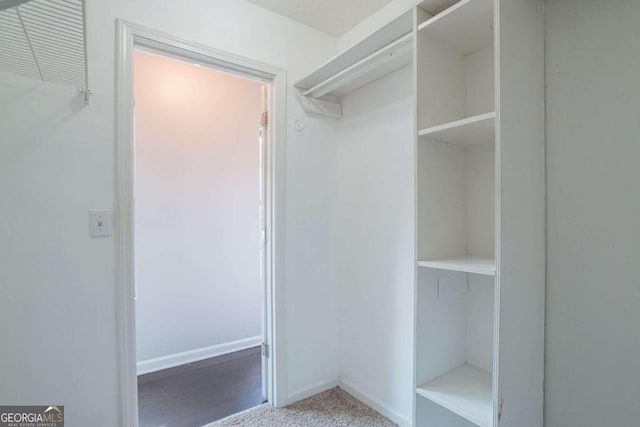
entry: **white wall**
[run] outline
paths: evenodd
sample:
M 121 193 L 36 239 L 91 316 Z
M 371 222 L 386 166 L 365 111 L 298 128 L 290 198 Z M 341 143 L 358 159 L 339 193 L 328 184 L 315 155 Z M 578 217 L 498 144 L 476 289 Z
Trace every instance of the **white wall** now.
M 74 89 L 6 76 L 0 77 L 0 216 L 0 361 L 0 402 L 31 404 L 54 402 L 65 405 L 68 425 L 119 426 L 119 392 L 117 358 L 116 299 L 113 238 L 89 239 L 87 210 L 92 209 L 114 209 L 114 86 L 115 18 L 123 18 L 186 39 L 287 68 L 290 83 L 335 52 L 336 39 L 248 3 L 236 0 L 192 0 L 187 3 L 170 0 L 114 0 L 88 2 L 89 71 L 93 95 L 90 105 L 85 107 Z M 325 378 L 338 375 L 335 353 L 335 293 L 329 271 L 330 227 L 329 203 L 332 187 L 334 148 L 331 138 L 332 124 L 321 120 L 305 119 L 306 131 L 301 135 L 292 130 L 293 119 L 304 116 L 290 90 L 288 98 L 286 249 L 287 256 L 285 294 L 287 357 L 289 391 L 296 391 Z
M 640 293 L 640 151 L 640 54 L 640 3 L 636 0 L 546 0 L 547 156 L 547 308 L 545 398 L 545 426 L 550 427 L 594 427 L 609 426 L 632 427 L 640 423 Z
M 340 303 L 339 317 L 341 382 L 349 388 L 358 392 L 383 413 L 405 423 L 411 421 L 413 348 L 414 203 L 414 179 L 413 168 L 414 148 L 411 67 L 406 67 L 345 96 L 343 100 L 344 116 L 340 123 L 334 220 L 334 255 Z
M 262 95 L 263 83 L 145 52 L 136 52 L 134 68 L 135 122 L 135 202 L 136 338 L 138 372 L 145 372 L 257 345 L 261 342 L 262 288 L 260 277 L 260 154 L 258 125 L 263 108 Z
M 393 0 L 380 9 L 355 26 L 350 30 L 338 38 L 338 49 L 343 50 L 351 46 L 359 41 L 404 12 L 419 4 L 423 0 Z M 429 0 L 430 3 L 439 3 L 447 0 Z

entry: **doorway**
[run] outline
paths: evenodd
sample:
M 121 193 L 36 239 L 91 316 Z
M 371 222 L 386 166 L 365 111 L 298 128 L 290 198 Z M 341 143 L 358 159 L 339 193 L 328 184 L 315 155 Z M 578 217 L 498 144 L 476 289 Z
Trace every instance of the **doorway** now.
M 264 219 L 263 115 L 267 108 L 267 82 L 219 70 L 138 48 L 134 54 L 134 263 L 136 292 L 136 346 L 140 427 L 166 425 L 182 427 L 199 427 L 229 415 L 261 404 L 267 397 L 266 361 L 262 364 L 260 347 L 265 340 L 264 313 L 265 290 L 263 225 Z
M 279 280 L 282 270 L 282 216 L 284 201 L 281 190 L 284 186 L 284 125 L 279 112 L 284 110 L 284 70 L 191 43 L 119 20 L 118 31 L 116 202 L 117 279 L 120 286 L 120 353 L 122 380 L 123 425 L 138 426 L 138 372 L 156 380 L 166 374 L 194 372 L 199 384 L 208 382 L 204 369 L 219 370 L 225 364 L 258 361 L 253 391 L 259 403 L 265 400 L 277 407 L 282 399 L 283 369 L 276 369 L 284 362 L 275 333 L 284 320 L 279 301 Z M 136 54 L 148 62 L 163 61 L 172 66 L 190 67 L 193 72 L 216 76 L 227 80 L 213 94 L 242 82 L 259 96 L 259 107 L 251 127 L 255 135 L 253 150 L 255 181 L 244 180 L 234 193 L 233 179 L 239 175 L 232 162 L 245 155 L 238 148 L 238 138 L 224 150 L 216 154 L 198 153 L 206 144 L 207 136 L 187 122 L 185 137 L 176 134 L 169 124 L 180 115 L 178 110 L 196 104 L 193 98 L 202 95 L 203 87 L 191 77 L 162 83 L 149 91 L 156 98 L 145 106 L 146 114 L 157 114 L 155 120 L 142 119 L 142 102 L 137 99 L 134 107 Z M 252 322 L 242 322 L 238 301 L 250 299 L 246 295 L 230 295 L 252 268 L 257 279 L 258 303 L 246 310 L 254 315 Z M 229 203 L 208 211 L 196 205 L 205 199 L 238 203 L 239 194 L 255 195 L 255 205 L 249 209 L 246 197 L 243 209 L 224 209 Z M 213 280 L 202 280 L 212 268 L 215 274 L 227 269 L 227 275 L 217 280 L 218 292 L 202 295 L 191 292 L 187 285 L 200 281 L 200 291 L 212 291 Z M 183 317 L 203 323 L 205 328 L 196 348 L 190 340 L 197 336 L 193 323 L 179 323 Z M 254 219 L 244 235 L 231 233 L 242 217 Z M 216 112 L 204 112 L 200 125 L 215 125 Z M 145 131 L 148 139 L 162 144 L 138 145 L 139 131 Z M 229 110 L 237 98 L 227 93 L 226 104 L 218 113 Z M 228 405 L 228 415 L 246 408 L 247 401 L 239 405 Z M 230 259 L 235 252 L 253 261 L 244 264 Z M 231 331 L 235 325 L 243 329 L 244 338 L 235 339 Z M 216 175 L 224 182 L 215 189 L 211 186 Z M 183 171 L 182 179 L 173 174 L 179 165 Z M 149 186 L 153 176 L 166 180 Z M 226 312 L 229 316 L 224 321 L 214 315 Z M 174 292 L 159 298 L 162 289 Z M 176 402 L 176 398 L 167 398 L 165 406 Z M 223 332 L 214 332 L 212 326 L 222 326 Z M 226 124 L 234 121 L 227 117 L 218 122 Z M 142 187 L 148 197 L 138 198 Z M 139 160 L 146 160 L 146 166 L 140 169 Z M 206 103 L 195 106 L 201 113 Z M 160 112 L 163 103 L 170 108 Z M 197 212 L 196 217 L 181 214 Z M 182 412 L 190 405 L 180 404 Z M 206 164 L 207 158 L 219 163 Z M 207 230 L 214 223 L 219 228 Z M 169 321 L 156 314 L 164 313 Z M 139 254 L 146 249 L 152 254 Z M 230 296 L 232 302 L 222 300 Z

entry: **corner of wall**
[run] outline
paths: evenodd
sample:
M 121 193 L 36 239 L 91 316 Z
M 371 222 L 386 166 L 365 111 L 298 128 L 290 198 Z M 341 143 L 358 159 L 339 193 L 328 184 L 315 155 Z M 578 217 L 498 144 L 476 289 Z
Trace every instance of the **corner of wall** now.
M 401 427 L 411 427 L 411 421 L 403 416 L 399 413 L 388 406 L 371 397 L 361 390 L 361 388 L 353 383 L 341 377 L 338 380 L 337 385 L 346 392 L 375 410 L 397 424 Z
M 338 380 L 334 378 L 330 378 L 328 379 L 322 380 L 297 390 L 291 393 L 287 397 L 287 404 L 289 405 L 336 387 L 338 384 Z

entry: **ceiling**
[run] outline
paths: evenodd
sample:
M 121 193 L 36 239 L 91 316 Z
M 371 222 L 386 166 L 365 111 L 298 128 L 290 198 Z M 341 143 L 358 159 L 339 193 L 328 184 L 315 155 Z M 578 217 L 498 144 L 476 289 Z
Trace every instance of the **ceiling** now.
M 247 0 L 253 3 L 329 34 L 335 36 L 339 36 L 343 34 L 390 2 L 392 0 Z

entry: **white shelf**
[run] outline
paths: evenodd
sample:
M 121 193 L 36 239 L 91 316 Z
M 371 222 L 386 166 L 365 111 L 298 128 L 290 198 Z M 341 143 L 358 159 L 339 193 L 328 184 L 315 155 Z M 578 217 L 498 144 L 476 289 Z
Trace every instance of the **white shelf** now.
M 412 60 L 413 34 L 409 33 L 358 62 L 332 76 L 315 86 L 301 93 L 305 96 L 309 96 L 318 98 L 327 95 L 340 97 L 377 79 L 409 64 Z
M 435 260 L 426 260 L 417 262 L 419 267 L 423 267 L 447 270 L 470 273 L 495 276 L 496 270 L 495 259 L 487 257 L 474 256 L 470 255 L 461 255 Z
M 420 8 L 432 16 L 436 15 L 447 9 L 457 3 L 460 0 L 423 0 L 419 5 Z
M 469 365 L 463 366 L 447 373 L 417 388 L 416 393 L 421 396 L 428 399 L 452 412 L 481 427 L 493 427 L 492 380 L 492 374 Z
M 327 95 L 340 96 L 399 68 L 410 63 L 412 56 L 412 37 L 406 37 L 411 35 L 413 26 L 412 19 L 414 12 L 410 9 L 331 59 L 299 81 L 295 85 L 305 96 L 316 97 Z
M 440 125 L 432 127 L 419 131 L 419 136 L 428 137 L 443 142 L 464 146 L 494 142 L 495 140 L 495 112 L 484 114 Z
M 462 0 L 446 10 L 421 24 L 418 29 L 432 37 L 439 40 L 456 49 L 461 53 L 465 55 L 472 53 L 493 42 L 493 0 Z

